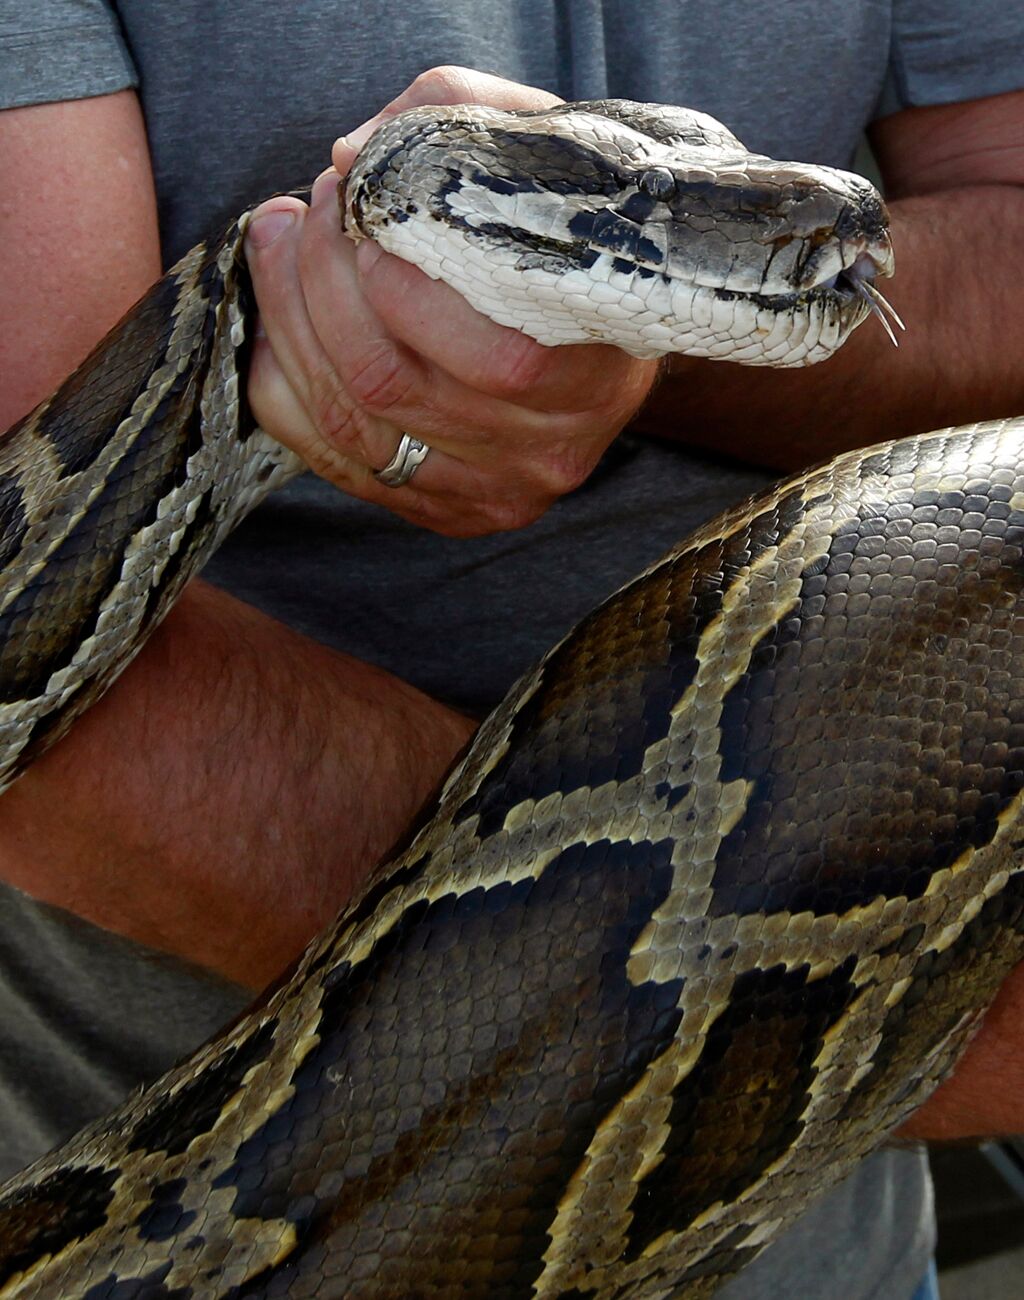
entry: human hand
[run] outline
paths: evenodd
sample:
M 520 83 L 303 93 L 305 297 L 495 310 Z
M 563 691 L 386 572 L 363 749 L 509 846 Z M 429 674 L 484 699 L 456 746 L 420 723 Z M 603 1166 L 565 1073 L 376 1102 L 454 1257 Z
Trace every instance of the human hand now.
M 296 451 L 314 471 L 356 497 L 383 505 L 415 523 L 449 535 L 469 536 L 525 526 L 587 477 L 606 447 L 642 402 L 655 378 L 656 363 L 637 360 L 606 344 L 547 348 L 516 331 L 498 326 L 477 313 L 454 291 L 365 240 L 357 246 L 341 232 L 336 189 L 364 140 L 386 117 L 418 105 L 476 102 L 507 108 L 541 108 L 559 101 L 543 91 L 460 68 L 444 67 L 425 72 L 375 118 L 334 145 L 333 164 L 314 184 L 310 205 L 283 195 L 260 205 L 249 228 L 246 247 L 265 336 L 256 339 L 248 392 L 255 415 L 266 431 Z M 383 486 L 372 475 L 392 458 L 404 431 L 432 448 L 412 480 L 399 489 Z

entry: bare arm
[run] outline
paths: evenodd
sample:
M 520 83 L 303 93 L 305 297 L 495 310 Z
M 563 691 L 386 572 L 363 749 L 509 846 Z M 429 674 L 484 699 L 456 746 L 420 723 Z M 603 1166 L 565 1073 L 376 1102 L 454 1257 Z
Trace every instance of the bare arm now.
M 0 868 L 8 881 L 103 926 L 211 968 L 254 988 L 268 982 L 335 914 L 342 902 L 407 825 L 472 731 L 474 725 L 386 673 L 325 648 L 208 585 L 196 583 L 108 695 L 81 719 L 68 737 L 33 766 L 0 800 Z
M 472 723 L 396 679 L 317 645 L 223 594 L 197 582 L 106 699 L 0 800 L 0 875 L 33 895 L 254 986 L 270 979 L 339 908 L 355 884 L 402 832 L 473 730 Z M 313 356 L 301 395 L 344 446 L 342 454 L 315 438 L 292 438 L 311 465 L 352 491 L 447 532 L 481 532 L 525 523 L 580 480 L 646 393 L 655 368 L 609 348 L 550 350 L 494 325 L 475 333 L 466 322 L 480 320 L 455 294 L 421 276 L 380 319 L 363 296 L 351 244 L 340 232 L 333 181 L 328 179 L 311 211 L 292 199 L 275 202 L 294 213 L 304 240 L 282 239 L 268 258 L 257 246 L 251 260 L 268 335 Z M 45 395 L 159 272 L 152 176 L 135 96 L 121 95 L 0 114 L 0 160 L 13 199 L 0 212 L 0 282 L 13 288 L 0 324 L 6 375 L 18 374 L 0 409 L 11 421 Z M 452 457 L 440 445 L 411 488 L 396 493 L 375 483 L 370 470 L 390 459 L 401 429 L 455 430 Z M 287 389 L 264 341 L 256 350 L 252 404 L 279 436 L 303 431 L 304 409 Z M 339 372 L 323 354 L 307 307 L 317 326 L 348 361 Z M 414 326 L 412 342 L 397 342 L 385 323 L 391 314 Z M 66 335 L 53 333 L 54 293 L 75 324 Z M 295 290 L 300 259 L 315 302 Z M 500 83 L 512 97 L 542 94 Z M 28 306 L 21 290 L 41 285 Z
M 0 800 L 0 875 L 30 893 L 91 920 L 257 987 L 273 976 L 332 915 L 360 876 L 397 837 L 471 732 L 471 723 L 390 676 L 327 650 L 210 587 L 196 583 L 106 699 Z M 153 186 L 142 122 L 134 95 L 127 93 L 0 114 L 0 147 L 6 194 L 0 213 L 0 422 L 4 428 L 50 391 L 160 272 Z
M 155 197 L 142 118 L 135 95 L 128 91 L 89 100 L 16 109 L 0 114 L 0 154 L 4 180 L 0 217 L 0 428 L 6 429 L 50 393 L 161 272 Z

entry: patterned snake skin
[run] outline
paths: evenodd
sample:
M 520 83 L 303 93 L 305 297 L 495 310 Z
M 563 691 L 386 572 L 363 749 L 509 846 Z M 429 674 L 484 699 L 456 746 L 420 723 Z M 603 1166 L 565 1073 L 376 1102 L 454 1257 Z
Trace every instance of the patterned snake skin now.
M 584 620 L 491 716 L 406 849 L 375 874 L 341 919 L 247 1015 L 153 1086 L 12 1181 L 0 1194 L 1 1300 L 197 1300 L 208 1297 L 706 1298 L 906 1117 L 946 1074 L 1024 946 L 1021 804 L 1024 781 L 1024 419 L 948 430 L 840 457 L 716 519 Z M 550 300 L 561 336 L 575 294 L 582 338 L 596 329 L 584 271 L 612 308 L 644 316 L 642 352 L 679 342 L 756 361 L 755 341 L 803 361 L 832 350 L 869 309 L 865 260 L 889 270 L 884 211 L 870 189 L 849 177 L 752 158 L 716 123 L 677 111 L 613 104 L 467 124 L 466 110 L 387 127 L 358 165 L 344 196 L 352 228 L 400 244 L 419 218 L 434 273 L 460 279 L 448 239 L 478 262 L 492 244 Z M 1 444 L 0 734 L 13 776 L 106 686 L 240 512 L 296 469 L 294 458 L 252 427 L 243 405 L 245 345 L 252 309 L 238 223 L 214 249 L 194 249 L 59 391 Z

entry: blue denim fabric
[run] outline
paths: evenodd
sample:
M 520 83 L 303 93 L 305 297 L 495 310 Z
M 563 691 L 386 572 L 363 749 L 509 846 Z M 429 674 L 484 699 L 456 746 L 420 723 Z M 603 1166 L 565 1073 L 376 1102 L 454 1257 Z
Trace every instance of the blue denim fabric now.
M 938 1287 L 937 1273 L 934 1261 L 932 1261 L 925 1277 L 913 1295 L 911 1300 L 940 1300 L 940 1293 Z

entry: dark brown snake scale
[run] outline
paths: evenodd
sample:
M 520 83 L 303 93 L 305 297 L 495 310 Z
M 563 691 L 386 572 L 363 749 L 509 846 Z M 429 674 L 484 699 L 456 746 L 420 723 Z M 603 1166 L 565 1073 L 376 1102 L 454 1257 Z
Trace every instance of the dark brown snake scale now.
M 912 1112 L 949 1071 L 1005 975 L 1024 955 L 1024 419 L 949 429 L 852 453 L 785 483 L 713 521 L 588 616 L 494 711 L 406 850 L 374 874 L 340 920 L 249 1013 L 164 1078 L 0 1190 L 0 1300 L 389 1299 L 707 1297 Z M 211 251 L 193 252 L 67 385 L 0 444 L 0 505 L 4 518 L 0 615 L 0 728 L 15 772 L 110 680 L 228 525 L 224 497 L 255 497 L 296 469 L 293 459 L 247 423 L 240 397 L 250 307 L 237 230 Z

